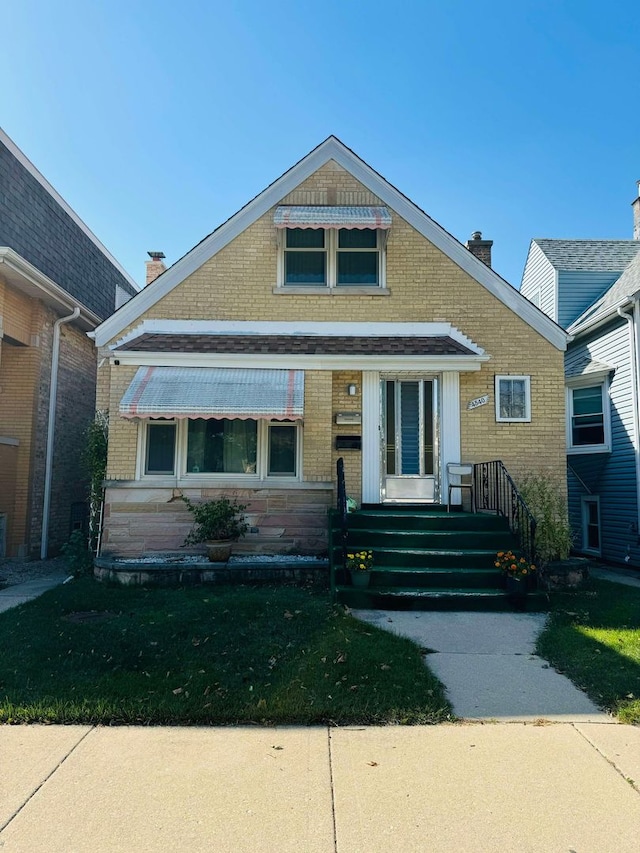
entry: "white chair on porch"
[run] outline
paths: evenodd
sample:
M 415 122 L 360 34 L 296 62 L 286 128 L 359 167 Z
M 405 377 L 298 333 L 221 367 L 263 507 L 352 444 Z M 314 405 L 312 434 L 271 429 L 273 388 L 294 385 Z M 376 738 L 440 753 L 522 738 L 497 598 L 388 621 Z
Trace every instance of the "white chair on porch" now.
M 471 511 L 475 513 L 475 498 L 473 484 L 473 465 L 469 463 L 447 463 L 446 468 L 447 472 L 448 488 L 447 510 L 449 513 L 451 506 L 451 494 L 453 489 L 465 489 L 469 490 L 471 499 Z M 465 476 L 471 477 L 471 481 L 467 483 L 460 482 L 460 479 Z M 452 478 L 456 478 L 458 482 L 452 482 Z

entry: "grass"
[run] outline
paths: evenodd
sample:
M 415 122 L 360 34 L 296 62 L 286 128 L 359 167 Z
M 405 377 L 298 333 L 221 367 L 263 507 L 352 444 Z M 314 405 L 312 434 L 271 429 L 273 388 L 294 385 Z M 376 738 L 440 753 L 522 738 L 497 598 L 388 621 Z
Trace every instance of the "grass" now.
M 82 577 L 0 616 L 0 723 L 205 724 L 259 723 L 264 724 L 339 724 L 436 723 L 452 717 L 442 687 L 424 664 L 420 649 L 411 642 L 359 622 L 331 603 L 326 593 L 294 587 L 196 587 L 170 590 L 110 587 Z
M 622 722 L 640 724 L 640 589 L 603 581 L 592 580 L 582 592 L 555 594 L 552 598 L 552 608 L 548 625 L 538 640 L 537 652 L 584 690 L 596 704 L 616 714 Z

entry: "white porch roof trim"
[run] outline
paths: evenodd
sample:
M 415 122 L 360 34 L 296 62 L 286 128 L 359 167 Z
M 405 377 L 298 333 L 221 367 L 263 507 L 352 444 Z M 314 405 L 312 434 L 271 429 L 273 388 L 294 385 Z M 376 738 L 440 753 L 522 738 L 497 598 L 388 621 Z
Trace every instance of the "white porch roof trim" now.
M 304 371 L 297 370 L 242 368 L 173 367 L 148 366 L 139 368 L 120 402 L 119 413 L 124 418 L 184 418 L 301 420 L 303 416 L 304 392 Z
M 274 216 L 274 225 L 278 228 L 299 228 L 318 229 L 322 228 L 339 229 L 390 229 L 392 221 L 390 211 L 384 206 L 316 206 L 284 205 L 277 207 Z

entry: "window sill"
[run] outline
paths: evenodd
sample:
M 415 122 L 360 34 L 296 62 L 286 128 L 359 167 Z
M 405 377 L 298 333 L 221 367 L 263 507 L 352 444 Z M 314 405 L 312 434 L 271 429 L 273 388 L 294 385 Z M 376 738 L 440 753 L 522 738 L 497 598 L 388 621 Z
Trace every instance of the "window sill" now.
M 270 488 L 304 490 L 333 490 L 333 484 L 329 481 L 311 481 L 307 482 L 292 478 L 272 478 L 260 480 L 256 478 L 222 478 L 218 479 L 208 478 L 174 477 L 154 476 L 148 475 L 138 480 L 106 480 L 104 484 L 106 488 L 148 489 L 150 488 L 169 489 L 216 489 L 220 488 L 231 489 L 266 489 Z
M 275 286 L 271 291 L 277 295 L 310 295 L 339 296 L 358 295 L 381 296 L 390 296 L 391 292 L 387 288 L 383 288 L 378 286 L 351 286 L 333 287 Z
M 575 455 L 604 454 L 611 453 L 611 447 L 606 445 L 599 445 L 597 446 L 591 446 L 571 447 L 567 448 L 567 455 Z

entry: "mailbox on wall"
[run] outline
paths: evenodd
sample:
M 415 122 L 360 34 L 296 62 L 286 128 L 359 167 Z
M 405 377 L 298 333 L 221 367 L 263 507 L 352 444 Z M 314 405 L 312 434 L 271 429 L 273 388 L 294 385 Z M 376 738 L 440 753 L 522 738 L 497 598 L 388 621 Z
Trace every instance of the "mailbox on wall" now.
M 361 436 L 357 435 L 340 435 L 336 437 L 336 443 L 335 445 L 337 450 L 361 450 Z

